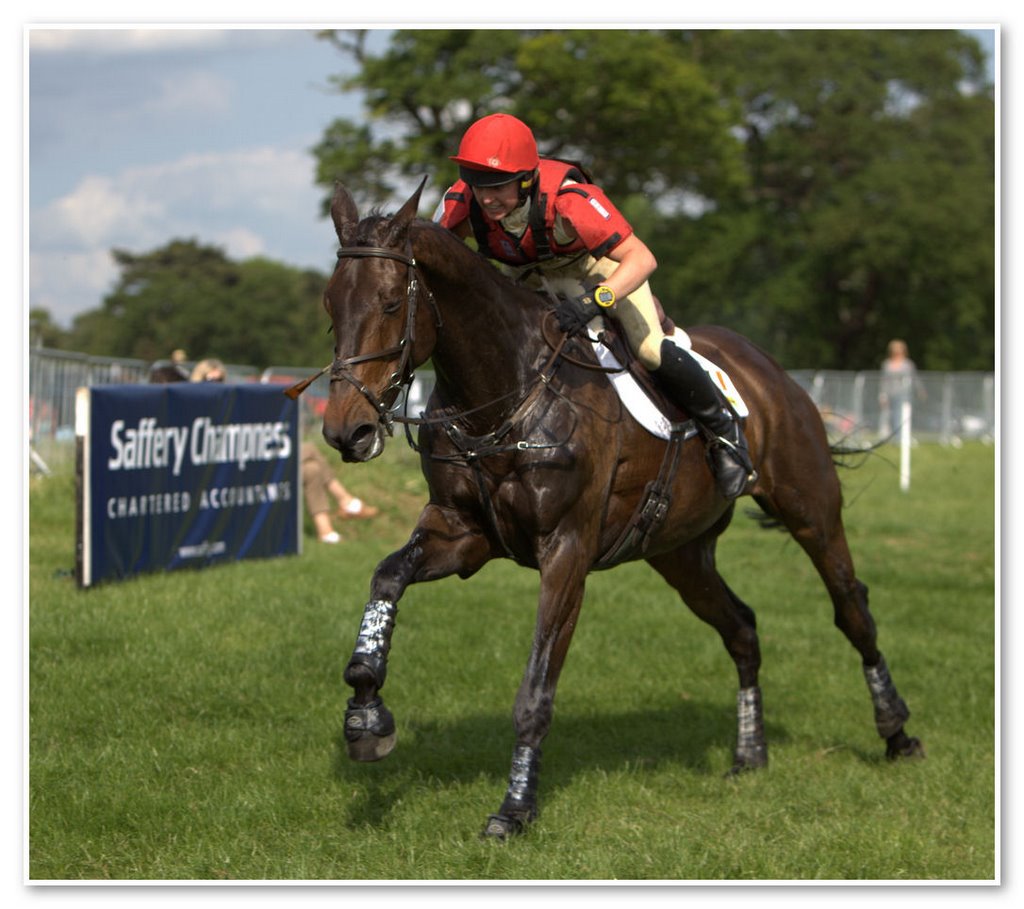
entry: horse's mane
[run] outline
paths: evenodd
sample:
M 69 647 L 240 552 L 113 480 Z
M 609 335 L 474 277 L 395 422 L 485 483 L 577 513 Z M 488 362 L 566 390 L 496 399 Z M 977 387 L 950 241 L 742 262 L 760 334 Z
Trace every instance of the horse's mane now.
M 476 284 L 482 293 L 498 293 L 514 295 L 516 304 L 526 308 L 544 309 L 550 306 L 550 301 L 545 300 L 539 293 L 515 282 L 501 271 L 488 259 L 467 244 L 453 232 L 429 220 L 417 219 L 412 222 L 413 233 L 425 238 L 430 248 L 439 249 L 438 255 L 431 257 L 431 266 L 442 271 L 449 271 L 464 281 Z

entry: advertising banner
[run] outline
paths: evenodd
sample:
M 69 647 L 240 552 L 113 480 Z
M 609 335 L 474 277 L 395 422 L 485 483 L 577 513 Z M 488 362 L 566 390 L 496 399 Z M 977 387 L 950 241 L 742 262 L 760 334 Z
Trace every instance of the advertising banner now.
M 76 433 L 78 448 L 78 548 L 75 573 L 81 586 L 149 571 L 196 567 L 245 558 L 259 558 L 298 553 L 301 543 L 298 406 L 277 388 L 254 384 L 176 383 L 160 385 L 110 385 L 79 389 L 76 404 Z

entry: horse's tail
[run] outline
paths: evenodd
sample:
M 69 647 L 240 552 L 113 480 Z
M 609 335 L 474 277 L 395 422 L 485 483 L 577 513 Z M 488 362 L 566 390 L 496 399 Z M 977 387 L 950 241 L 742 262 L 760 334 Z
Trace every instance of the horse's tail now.
M 786 531 L 788 530 L 780 517 L 770 511 L 766 504 L 755 497 L 755 501 L 759 506 L 761 510 L 750 509 L 746 509 L 744 513 L 758 525 L 763 530 L 777 530 Z
M 847 444 L 848 436 L 844 436 L 835 442 L 829 444 L 829 451 L 833 464 L 837 467 L 853 469 L 861 467 L 871 455 L 890 441 L 891 437 L 881 439 L 868 446 Z
M 881 439 L 868 446 L 848 444 L 848 435 L 834 442 L 829 444 L 828 450 L 833 463 L 838 468 L 855 469 L 861 467 L 869 457 L 891 440 L 891 437 Z M 767 501 L 754 496 L 754 500 L 761 510 L 746 509 L 744 513 L 762 529 L 788 531 L 779 514 L 775 513 Z

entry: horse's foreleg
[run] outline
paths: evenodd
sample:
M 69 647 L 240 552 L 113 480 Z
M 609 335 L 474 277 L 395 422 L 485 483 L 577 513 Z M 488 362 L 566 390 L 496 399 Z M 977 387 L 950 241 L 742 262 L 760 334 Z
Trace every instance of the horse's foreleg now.
M 560 554 L 541 568 L 541 587 L 537 619 L 532 649 L 514 706 L 514 723 L 516 740 L 506 794 L 497 814 L 491 815 L 483 832 L 484 836 L 500 839 L 521 832 L 538 814 L 537 794 L 542 744 L 552 722 L 556 686 L 574 632 L 583 598 L 587 568 L 584 560 L 571 550 L 573 544 L 562 541 Z
M 410 584 L 457 574 L 467 576 L 479 569 L 490 556 L 489 544 L 482 535 L 464 523 L 458 514 L 429 505 L 424 511 L 409 541 L 399 550 L 386 557 L 377 567 L 372 578 L 370 592 L 352 654 L 344 672 L 344 680 L 354 689 L 345 714 L 345 737 L 350 758 L 361 761 L 376 761 L 386 756 L 395 748 L 395 721 L 379 695 L 387 674 L 387 661 L 400 598 Z

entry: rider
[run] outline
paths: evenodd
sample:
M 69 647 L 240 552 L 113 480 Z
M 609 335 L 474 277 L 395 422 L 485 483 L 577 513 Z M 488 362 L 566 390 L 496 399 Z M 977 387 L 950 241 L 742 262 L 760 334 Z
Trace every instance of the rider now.
M 652 253 L 602 191 L 575 165 L 553 159 L 540 159 L 534 135 L 526 124 L 509 114 L 486 115 L 468 128 L 453 159 L 459 164 L 460 179 L 446 193 L 434 219 L 463 238 L 473 235 L 482 253 L 511 267 L 513 277 L 537 288 L 546 284 L 566 297 L 556 310 L 560 328 L 573 335 L 604 311 L 615 315 L 634 354 L 684 410 L 701 423 L 712 437 L 710 455 L 720 493 L 729 500 L 741 495 L 755 476 L 741 426 L 700 364 L 665 335 L 647 279 L 658 265 Z

